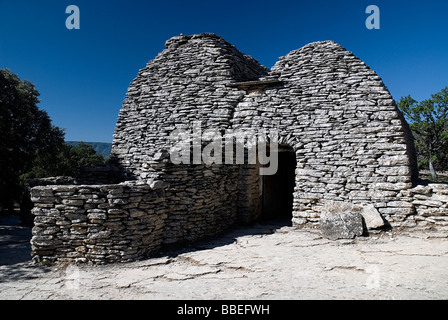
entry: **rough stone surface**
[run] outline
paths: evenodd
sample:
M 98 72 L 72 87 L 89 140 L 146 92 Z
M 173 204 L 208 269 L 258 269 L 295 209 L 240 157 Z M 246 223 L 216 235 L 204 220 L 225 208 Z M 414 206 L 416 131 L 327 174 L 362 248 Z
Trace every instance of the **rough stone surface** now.
M 362 217 L 359 211 L 359 208 L 348 203 L 338 202 L 328 202 L 323 208 L 320 219 L 320 225 L 323 237 L 330 240 L 347 239 L 352 239 L 363 234 L 363 224 Z
M 412 197 L 412 204 L 415 208 L 416 212 L 415 220 L 419 226 L 437 226 L 438 229 L 448 231 L 448 183 L 424 183 L 426 184 L 421 184 L 408 191 Z
M 442 186 L 415 186 L 418 175 L 413 140 L 409 127 L 379 76 L 351 52 L 332 41 L 322 41 L 309 44 L 282 57 L 270 71 L 217 35 L 207 33 L 189 36 L 183 35 L 169 39 L 164 50 L 145 66 L 130 85 L 117 121 L 111 157 L 119 171 L 121 178 L 132 183 L 85 186 L 76 185 L 36 187 L 31 191 L 35 217 L 32 245 L 36 259 L 105 262 L 138 259 L 164 246 L 192 242 L 216 235 L 239 223 L 251 223 L 261 216 L 263 208 L 263 180 L 259 174 L 260 162 L 240 164 L 173 163 L 172 157 L 176 152 L 170 135 L 177 129 L 192 134 L 181 142 L 190 148 L 205 151 L 211 141 L 222 147 L 224 141 L 213 138 L 231 132 L 263 131 L 268 144 L 274 139 L 270 130 L 277 130 L 280 148 L 292 150 L 296 157 L 295 184 L 293 193 L 292 220 L 296 227 L 318 227 L 324 204 L 330 201 L 349 203 L 360 207 L 372 205 L 391 227 L 416 227 L 423 223 L 444 227 L 447 223 L 446 188 Z M 103 177 L 102 173 L 91 172 L 90 184 Z M 196 132 L 198 120 L 202 131 Z
M 158 251 L 162 243 L 165 220 L 167 216 L 163 202 L 164 196 L 164 190 L 152 190 L 148 185 L 138 186 L 124 183 L 113 185 L 39 186 L 31 189 L 31 198 L 34 202 L 32 213 L 35 217 L 32 231 L 33 235 L 31 240 L 33 257 L 35 261 L 47 261 L 51 262 L 60 261 L 104 263 L 129 261 L 143 258 Z
M 379 228 L 385 226 L 385 223 L 383 219 L 378 211 L 374 206 L 370 204 L 363 207 L 360 213 L 362 215 L 365 225 L 367 229 L 374 229 Z
M 127 172 L 129 177 L 143 180 L 156 176 L 162 180 L 173 179 L 184 181 L 172 186 L 173 193 L 181 194 L 194 184 L 197 198 L 211 196 L 207 183 L 197 184 L 181 173 L 189 166 L 179 167 L 169 163 L 169 151 L 173 143 L 168 137 L 174 129 L 193 130 L 193 121 L 201 121 L 202 129 L 227 130 L 279 130 L 279 144 L 293 149 L 297 158 L 296 184 L 294 194 L 293 219 L 304 224 L 318 224 L 320 208 L 325 201 L 347 201 L 373 204 L 384 217 L 392 222 L 414 213 L 400 192 L 412 188 L 411 180 L 417 176 L 412 138 L 407 125 L 379 76 L 353 54 L 331 40 L 312 43 L 281 58 L 271 70 L 261 65 L 218 36 L 211 34 L 175 37 L 166 42 L 166 49 L 142 69 L 130 86 L 119 117 L 114 137 L 112 156 Z M 234 166 L 237 176 L 249 179 L 235 181 L 227 171 L 220 176 L 229 185 L 239 185 L 228 191 L 237 202 L 238 220 L 253 219 L 259 214 L 261 192 L 256 170 L 251 166 Z M 238 88 L 234 83 L 251 81 L 270 81 L 270 85 L 251 90 Z M 209 178 L 204 171 L 200 171 L 201 180 Z M 396 202 L 393 207 L 386 204 L 390 201 Z M 250 198 L 251 206 L 243 205 Z M 168 153 L 166 157 L 160 157 L 164 152 Z M 217 165 L 215 171 L 221 170 Z
M 446 234 L 426 233 L 420 231 L 404 232 L 389 231 L 349 240 L 330 241 L 322 238 L 317 230 L 301 230 L 290 227 L 276 227 L 256 225 L 250 228 L 239 228 L 207 242 L 201 242 L 183 250 L 164 253 L 156 258 L 123 264 L 112 264 L 96 266 L 60 264 L 46 267 L 33 265 L 23 260 L 17 260 L 18 256 L 24 256 L 21 242 L 13 244 L 14 239 L 1 237 L 0 243 L 11 247 L 11 264 L 3 264 L 8 254 L 0 254 L 0 299 L 11 300 L 98 299 L 111 300 L 130 299 L 235 300 L 283 299 L 287 300 L 314 299 L 425 300 L 448 299 L 448 241 Z M 6 230 L 0 226 L 0 233 Z

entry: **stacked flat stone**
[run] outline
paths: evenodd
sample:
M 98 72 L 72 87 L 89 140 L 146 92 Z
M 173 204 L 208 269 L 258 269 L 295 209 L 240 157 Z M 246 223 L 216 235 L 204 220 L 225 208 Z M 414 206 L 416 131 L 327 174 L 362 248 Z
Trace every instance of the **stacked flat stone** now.
M 448 184 L 438 183 L 430 183 L 426 184 L 421 184 L 410 190 L 410 194 L 413 199 L 412 203 L 416 210 L 416 214 L 415 219 L 418 225 L 431 227 L 436 226 L 440 229 L 448 230 Z
M 172 173 L 178 169 L 163 165 L 153 157 L 159 152 L 169 150 L 172 143 L 166 137 L 174 130 L 180 128 L 192 129 L 192 121 L 202 120 L 202 128 L 245 130 L 274 129 L 280 131 L 280 143 L 293 149 L 297 156 L 297 166 L 293 219 L 296 225 L 317 224 L 324 201 L 351 201 L 355 203 L 372 203 L 392 224 L 401 222 L 414 213 L 408 198 L 399 192 L 412 188 L 411 180 L 417 176 L 412 137 L 407 125 L 379 76 L 350 52 L 332 41 L 312 43 L 281 58 L 270 72 L 251 58 L 239 52 L 231 45 L 213 34 L 175 37 L 167 41 L 166 49 L 143 69 L 131 85 L 118 121 L 114 137 L 113 157 L 135 177 L 142 179 L 157 177 L 165 181 L 164 175 L 168 170 Z M 258 172 L 253 166 L 240 167 L 240 176 L 250 177 L 251 185 L 239 185 L 239 201 L 237 212 L 248 217 L 256 217 L 256 212 L 248 213 L 248 208 L 261 208 Z M 280 84 L 269 86 L 262 92 L 248 93 L 227 84 L 244 81 L 278 79 Z M 244 199 L 251 199 L 251 205 L 244 208 Z M 190 185 L 186 176 L 181 184 Z M 232 180 L 223 176 L 227 183 L 232 184 Z M 209 191 L 195 185 L 198 190 Z
M 245 210 L 237 205 L 239 194 L 244 198 L 245 194 L 238 193 L 238 187 L 240 168 L 232 165 L 172 165 L 167 154 L 173 144 L 168 135 L 176 129 L 182 129 L 192 133 L 194 121 L 200 121 L 203 129 L 211 128 L 221 131 L 231 128 L 231 122 L 236 105 L 243 98 L 245 91 L 227 87 L 228 83 L 255 80 L 268 74 L 268 70 L 251 57 L 239 52 L 235 47 L 214 34 L 198 34 L 200 35 L 174 37 L 165 43 L 166 49 L 140 71 L 137 77 L 130 86 L 119 117 L 114 135 L 112 158 L 127 171 L 129 179 L 135 179 L 151 184 L 153 179 L 162 180 L 167 183 L 166 189 L 167 205 L 171 217 L 166 224 L 164 243 L 172 243 L 197 240 L 226 230 L 238 221 L 238 211 L 244 216 L 250 209 L 247 205 Z M 203 146 L 208 142 L 204 139 Z
M 231 127 L 231 121 L 236 104 L 242 99 L 245 93 L 235 88 L 229 88 L 225 84 L 242 81 L 255 80 L 268 74 L 268 69 L 259 65 L 256 60 L 238 51 L 235 47 L 214 34 L 198 34 L 200 35 L 174 37 L 166 42 L 166 49 L 139 72 L 137 78 L 131 83 L 119 117 L 114 135 L 112 157 L 116 159 L 120 165 L 128 171 L 131 178 L 145 179 L 152 176 L 154 158 L 158 152 L 169 149 L 172 143 L 167 136 L 176 129 L 193 130 L 193 121 L 202 121 L 203 128 L 226 129 Z
M 169 137 L 174 130 L 181 129 L 191 132 L 199 120 L 203 130 L 254 132 L 266 131 L 270 143 L 272 130 L 278 131 L 280 149 L 296 152 L 296 169 L 292 219 L 295 226 L 317 226 L 323 211 L 330 217 L 333 209 L 353 204 L 374 229 L 384 221 L 393 226 L 415 226 L 421 222 L 446 225 L 447 188 L 436 185 L 413 187 L 418 177 L 413 139 L 407 124 L 379 76 L 350 52 L 332 41 L 312 43 L 285 56 L 270 70 L 216 35 L 206 34 L 174 37 L 165 43 L 166 49 L 140 71 L 130 86 L 117 122 L 111 156 L 126 182 L 111 184 L 38 186 L 31 190 L 35 219 L 32 242 L 32 252 L 36 260 L 106 263 L 139 259 L 157 252 L 162 246 L 194 241 L 215 235 L 238 223 L 250 223 L 259 217 L 263 208 L 263 179 L 259 173 L 260 164 L 174 164 L 171 153 L 174 142 Z M 202 147 L 212 140 L 203 138 Z
M 350 52 L 332 41 L 324 41 L 310 44 L 281 58 L 272 69 L 269 77 L 279 79 L 283 84 L 266 89 L 264 95 L 246 95 L 235 109 L 233 123 L 235 128 L 265 127 L 280 130 L 280 143 L 292 147 L 297 154 L 297 164 L 293 219 L 296 225 L 318 222 L 324 201 L 350 201 L 354 203 L 372 203 L 390 223 L 401 222 L 414 213 L 408 198 L 400 192 L 412 187 L 412 181 L 418 175 L 412 137 L 409 128 L 379 76 Z
M 42 186 L 34 187 L 31 191 L 31 198 L 34 203 L 32 212 L 35 217 L 32 232 L 32 253 L 35 261 L 65 261 L 103 263 L 132 261 L 143 258 L 158 251 L 161 245 L 164 222 L 167 216 L 164 206 L 164 190 L 153 190 L 148 186 L 137 186 L 125 183 L 112 185 L 72 185 Z

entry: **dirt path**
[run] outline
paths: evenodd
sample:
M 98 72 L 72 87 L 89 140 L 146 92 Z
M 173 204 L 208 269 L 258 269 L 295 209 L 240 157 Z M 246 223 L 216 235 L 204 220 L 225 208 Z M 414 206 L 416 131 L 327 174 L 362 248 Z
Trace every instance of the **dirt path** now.
M 38 267 L 23 259 L 29 255 L 29 245 L 22 240 L 27 233 L 24 229 L 21 236 L 14 235 L 14 227 L 6 227 L 0 223 L 0 299 L 448 299 L 448 235 L 437 233 L 383 233 L 350 241 L 329 241 L 321 238 L 319 231 L 306 231 L 272 225 L 258 225 L 247 229 L 240 228 L 211 241 L 202 242 L 181 251 L 168 253 L 159 257 L 131 263 L 99 266 L 64 266 Z

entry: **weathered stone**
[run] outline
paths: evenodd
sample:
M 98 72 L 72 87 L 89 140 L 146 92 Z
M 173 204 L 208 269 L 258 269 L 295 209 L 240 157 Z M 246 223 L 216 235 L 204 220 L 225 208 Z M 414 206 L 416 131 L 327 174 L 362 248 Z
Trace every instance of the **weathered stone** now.
M 97 263 L 131 260 L 157 251 L 161 244 L 194 241 L 222 232 L 237 222 L 250 223 L 262 215 L 266 181 L 259 173 L 261 163 L 248 163 L 249 151 L 243 155 L 244 163 L 219 164 L 220 157 L 210 147 L 209 142 L 219 142 L 214 147 L 225 146 L 217 137 L 227 138 L 234 133 L 255 131 L 272 144 L 274 137 L 270 130 L 276 129 L 281 152 L 295 153 L 297 163 L 292 181 L 292 218 L 294 225 L 321 224 L 324 232 L 331 231 L 331 238 L 350 238 L 362 234 L 361 212 L 352 204 L 341 204 L 341 200 L 353 201 L 365 208 L 371 229 L 380 224 L 378 211 L 392 222 L 405 222 L 415 214 L 414 206 L 427 209 L 423 203 L 412 203 L 412 178 L 416 178 L 416 161 L 410 131 L 380 77 L 350 52 L 332 41 L 315 42 L 293 51 L 279 60 L 270 70 L 213 33 L 171 38 L 166 43 L 166 49 L 141 69 L 129 88 L 117 121 L 111 158 L 119 170 L 106 169 L 84 170 L 86 184 L 40 187 L 31 190 L 39 233 L 53 233 L 57 225 L 62 231 L 53 234 L 64 238 L 63 244 L 52 259 L 83 259 Z M 178 128 L 189 135 L 180 139 L 186 150 L 199 150 L 199 157 L 189 154 L 180 165 L 173 157 L 177 152 L 172 134 Z M 125 181 L 100 184 L 109 172 L 113 176 L 114 170 Z M 433 197 L 436 187 L 428 187 L 427 199 L 413 199 L 445 203 L 443 199 Z M 237 149 L 223 152 L 223 158 L 237 160 Z M 331 208 L 320 210 L 327 200 L 339 201 Z M 205 164 L 201 156 L 213 158 L 219 163 Z M 124 250 L 110 249 L 115 246 L 125 246 L 119 241 L 128 241 Z M 231 144 L 240 147 L 242 143 L 234 139 Z M 76 249 L 85 246 L 88 250 L 84 252 Z M 198 121 L 202 127 L 198 134 Z M 39 252 L 38 245 L 32 252 Z
M 146 214 L 143 210 L 135 209 L 131 209 L 129 210 L 130 214 L 130 217 L 134 218 L 137 217 L 145 216 Z
M 448 184 L 441 183 L 437 184 L 432 183 L 425 186 L 423 185 L 418 185 L 410 191 L 414 195 L 412 203 L 415 207 L 416 212 L 418 216 L 418 221 L 422 221 L 439 226 L 442 226 L 446 223 L 441 219 L 448 215 Z
M 42 197 L 49 196 L 53 196 L 53 190 L 50 188 L 48 188 L 39 186 L 31 189 L 31 197 L 34 198 L 44 196 Z
M 103 220 L 107 218 L 107 216 L 105 212 L 90 212 L 92 213 L 88 213 L 87 218 L 91 220 Z
M 341 202 L 329 202 L 323 207 L 320 219 L 320 225 L 323 237 L 331 240 L 344 239 L 352 239 L 363 234 L 363 228 L 362 217 L 358 208 L 350 204 Z
M 83 202 L 85 201 L 81 200 L 67 199 L 63 199 L 62 202 L 64 205 L 77 206 L 81 206 L 85 203 Z
M 366 205 L 362 207 L 361 214 L 364 220 L 365 226 L 366 224 L 367 229 L 373 229 L 382 227 L 386 224 L 385 223 L 382 217 L 374 205 L 370 204 L 371 205 Z

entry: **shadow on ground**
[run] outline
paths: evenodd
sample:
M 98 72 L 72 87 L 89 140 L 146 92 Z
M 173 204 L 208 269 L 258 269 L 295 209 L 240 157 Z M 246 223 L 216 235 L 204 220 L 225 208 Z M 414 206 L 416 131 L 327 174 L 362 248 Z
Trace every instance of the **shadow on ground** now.
M 0 217 L 0 265 L 11 265 L 31 261 L 31 249 L 30 240 L 32 235 L 31 232 L 31 228 L 22 226 L 18 216 Z
M 32 236 L 31 229 L 32 228 L 23 226 L 21 224 L 20 218 L 17 216 L 8 216 L 4 217 L 0 217 L 0 283 L 4 282 L 37 278 L 39 272 L 46 272 L 42 268 L 40 269 L 31 263 L 31 247 L 30 240 Z
M 284 227 L 291 226 L 291 218 L 285 217 L 281 217 L 279 218 L 267 219 L 256 222 L 254 224 L 242 226 L 235 226 L 223 232 L 212 237 L 200 240 L 190 243 L 178 243 L 174 245 L 164 246 L 160 252 L 154 257 L 161 257 L 165 256 L 174 257 L 181 254 L 198 251 L 212 249 L 218 247 L 225 246 L 236 242 L 239 237 L 251 235 L 264 235 L 271 234 Z
M 0 283 L 15 281 L 23 281 L 38 278 L 52 269 L 51 265 L 33 264 L 31 258 L 31 249 L 30 240 L 32 236 L 31 228 L 21 225 L 20 217 L 14 216 L 8 216 L 6 217 L 0 217 Z M 201 240 L 191 243 L 181 243 L 174 246 L 164 247 L 157 255 L 144 258 L 143 260 L 160 257 L 175 257 L 185 253 L 206 250 L 228 245 L 234 243 L 240 236 L 255 235 L 264 235 L 271 234 L 283 227 L 291 225 L 290 219 L 277 218 L 269 220 L 261 221 L 249 226 L 237 226 L 213 237 Z

